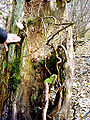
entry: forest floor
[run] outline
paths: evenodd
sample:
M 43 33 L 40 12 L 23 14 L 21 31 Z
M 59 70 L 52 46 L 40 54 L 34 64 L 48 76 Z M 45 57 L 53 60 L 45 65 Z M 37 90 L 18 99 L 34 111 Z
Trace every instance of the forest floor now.
M 73 80 L 73 85 L 72 100 L 72 104 L 71 115 L 73 116 L 73 120 L 89 120 L 90 118 L 89 119 L 90 115 L 90 39 L 89 37 L 85 37 L 85 38 L 78 39 L 77 42 L 77 46 L 78 46 L 75 52 L 75 76 Z M 87 116 L 86 114 L 84 118 L 83 115 L 87 113 L 88 112 L 89 112 Z M 81 115 L 81 119 L 80 117 Z M 70 119 L 72 120 L 72 118 Z M 90 32 L 89 33 L 90 35 Z

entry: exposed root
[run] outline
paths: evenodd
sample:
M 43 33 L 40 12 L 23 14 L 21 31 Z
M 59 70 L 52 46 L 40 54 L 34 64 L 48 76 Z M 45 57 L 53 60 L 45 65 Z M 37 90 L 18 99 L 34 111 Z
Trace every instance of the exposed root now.
M 50 44 L 49 43 L 54 37 L 55 36 L 60 32 L 64 30 L 72 25 L 74 25 L 72 24 L 74 23 L 70 24 L 61 29 L 60 29 L 52 34 L 50 38 L 47 39 L 47 41 L 46 45 Z
M 48 107 L 49 103 L 49 86 L 47 82 L 45 84 L 45 107 L 43 108 L 42 119 L 42 120 L 46 120 L 47 112 Z

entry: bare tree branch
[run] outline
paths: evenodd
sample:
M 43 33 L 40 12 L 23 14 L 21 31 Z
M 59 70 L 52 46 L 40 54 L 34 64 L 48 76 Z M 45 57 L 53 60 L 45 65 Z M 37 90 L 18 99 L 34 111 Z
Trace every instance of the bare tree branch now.
M 75 23 L 72 23 L 63 28 L 58 30 L 59 31 L 57 31 L 52 35 L 51 36 L 51 37 L 47 39 L 47 41 L 46 45 L 48 45 L 48 44 L 54 37 L 55 36 L 60 32 L 74 24 Z

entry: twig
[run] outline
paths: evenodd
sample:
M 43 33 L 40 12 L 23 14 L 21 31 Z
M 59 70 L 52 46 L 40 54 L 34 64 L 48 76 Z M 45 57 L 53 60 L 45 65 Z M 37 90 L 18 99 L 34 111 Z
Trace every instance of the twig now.
M 52 35 L 51 36 L 51 37 L 47 39 L 47 41 L 46 45 L 48 45 L 48 44 L 54 37 L 55 36 L 60 32 L 69 27 L 72 25 L 74 25 L 72 24 L 74 23 L 70 24 L 63 28 L 58 30 L 59 31 L 57 31 Z
M 47 66 L 46 65 L 46 57 L 45 60 L 45 67 L 51 76 L 51 73 Z
M 39 16 L 40 10 L 41 8 L 41 4 L 42 6 L 41 2 L 40 2 L 38 10 L 38 18 Z
M 2 82 L 6 87 L 7 89 L 8 87 L 8 86 L 6 82 L 2 80 Z
M 62 61 L 62 59 L 58 56 L 58 52 L 56 50 L 56 58 L 60 60 L 56 63 L 56 67 L 58 72 L 58 81 L 60 81 L 59 72 L 60 72 L 59 65 Z
M 43 110 L 42 116 L 42 120 L 46 120 L 47 112 L 49 101 L 49 86 L 47 82 L 45 84 L 45 103 L 46 101 L 45 106 Z
M 60 45 L 63 49 L 65 53 L 66 58 L 66 62 L 67 60 L 68 56 L 66 48 L 62 45 Z
M 52 24 L 54 23 L 48 23 L 51 24 L 60 26 L 63 25 L 71 25 L 76 23 L 69 23 L 65 22 L 67 23 L 60 23 L 60 24 L 58 23 L 54 24 L 56 23 Z
M 53 81 L 50 86 L 52 89 L 52 85 L 53 87 L 57 79 L 57 75 L 55 74 L 51 75 L 54 77 L 54 81 Z
M 90 110 L 88 111 L 82 115 L 80 116 L 83 118 L 89 114 L 90 112 Z M 81 120 L 81 118 L 79 117 L 75 120 Z
M 50 18 L 54 19 L 55 23 L 56 23 L 57 20 L 56 19 L 54 16 L 46 16 L 42 18 L 45 19 Z
M 45 34 L 45 38 L 47 34 L 46 29 L 46 28 L 43 18 L 41 18 L 44 28 Z
M 76 119 L 75 114 L 76 116 L 76 112 L 75 105 L 76 105 L 74 101 L 72 108 L 74 112 L 73 113 L 73 119 L 71 120 L 75 120 Z

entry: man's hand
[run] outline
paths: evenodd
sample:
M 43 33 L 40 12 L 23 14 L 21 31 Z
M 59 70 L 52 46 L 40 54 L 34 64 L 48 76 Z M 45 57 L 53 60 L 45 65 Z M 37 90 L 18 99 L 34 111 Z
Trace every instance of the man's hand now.
M 15 43 L 20 42 L 21 38 L 15 34 L 10 34 L 8 33 L 7 39 L 4 43 L 4 44 L 6 51 L 8 51 L 8 47 L 7 44 L 11 43 Z

